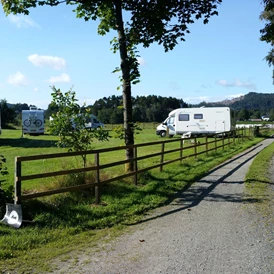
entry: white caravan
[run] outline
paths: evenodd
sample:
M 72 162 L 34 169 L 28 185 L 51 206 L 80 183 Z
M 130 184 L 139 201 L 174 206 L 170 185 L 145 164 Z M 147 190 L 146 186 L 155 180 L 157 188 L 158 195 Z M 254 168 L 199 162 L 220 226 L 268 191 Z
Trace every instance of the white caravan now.
M 22 110 L 22 130 L 23 134 L 36 134 L 34 135 L 44 134 L 44 110 L 39 110 L 35 107 L 30 107 L 30 109 L 28 110 Z
M 186 133 L 190 133 L 193 135 L 208 135 L 232 130 L 235 125 L 232 121 L 230 108 L 226 107 L 203 107 L 199 108 L 182 108 L 176 109 L 170 112 L 168 118 L 161 124 L 157 127 L 156 134 L 162 137 L 168 135 L 172 138 L 175 134 L 182 135 Z

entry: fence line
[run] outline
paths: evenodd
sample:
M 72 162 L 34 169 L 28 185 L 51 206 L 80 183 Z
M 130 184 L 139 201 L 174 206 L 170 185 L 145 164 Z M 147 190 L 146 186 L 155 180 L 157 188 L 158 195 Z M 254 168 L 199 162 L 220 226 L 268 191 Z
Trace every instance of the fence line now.
M 196 157 L 199 155 L 215 150 L 215 153 L 219 149 L 236 143 L 236 137 L 240 143 L 243 139 L 253 136 L 250 129 L 249 131 L 249 135 L 246 135 L 246 131 L 241 128 L 231 132 L 224 132 L 214 136 L 214 140 L 208 140 L 207 136 L 204 143 L 197 142 L 197 138 L 193 137 L 185 139 L 179 138 L 168 140 L 145 143 L 128 146 L 124 146 L 92 150 L 81 152 L 73 152 L 17 157 L 15 159 L 15 178 L 14 203 L 19 204 L 25 200 L 67 192 L 80 190 L 93 187 L 95 188 L 95 202 L 100 203 L 100 186 L 129 177 L 133 177 L 134 184 L 137 184 L 137 175 L 144 172 L 152 169 L 159 168 L 160 172 L 163 171 L 163 167 L 168 164 L 174 163 L 190 157 Z M 28 175 L 22 175 L 22 162 L 27 162 L 39 160 L 77 156 L 81 156 L 82 155 L 94 155 L 94 166 L 43 173 Z M 39 178 L 44 178 L 65 175 L 87 172 L 90 171 L 95 171 L 95 181 L 79 185 L 64 187 L 59 189 L 49 190 L 43 192 L 35 193 L 22 194 L 22 182 Z M 129 148 L 133 149 L 133 158 L 104 164 L 101 163 L 100 156 L 104 153 L 115 151 L 124 150 Z M 130 163 L 133 163 L 133 171 L 120 175 L 114 177 L 109 179 L 101 180 L 101 171 L 108 168 Z M 159 151 L 146 155 L 138 156 L 138 149 L 149 146 L 154 146 L 156 145 L 160 145 Z M 141 168 L 137 165 L 140 161 L 159 156 L 159 161 L 158 163 Z M 169 160 L 165 159 L 165 155 L 171 154 L 179 151 L 179 157 L 176 157 Z M 179 143 L 179 147 L 170 149 L 167 149 L 167 143 Z M 184 145 L 184 141 L 188 141 L 187 145 Z M 188 154 L 184 153 L 188 150 Z

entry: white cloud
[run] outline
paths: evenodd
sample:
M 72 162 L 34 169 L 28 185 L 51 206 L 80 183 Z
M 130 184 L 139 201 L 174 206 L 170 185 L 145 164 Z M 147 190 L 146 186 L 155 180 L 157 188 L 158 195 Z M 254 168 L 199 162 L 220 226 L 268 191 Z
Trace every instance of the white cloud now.
M 245 82 L 240 80 L 241 79 L 237 79 L 231 82 L 226 81 L 228 80 L 220 80 L 216 81 L 216 84 L 221 86 L 230 88 L 231 87 L 241 87 L 246 88 L 250 90 L 257 90 L 256 85 L 249 80 Z
M 65 59 L 61 58 L 62 57 L 50 56 L 41 55 L 35 54 L 33 54 L 28 56 L 28 60 L 36 66 L 42 67 L 46 67 L 47 66 L 52 68 L 56 70 L 60 70 L 66 67 L 66 63 Z
M 37 87 L 33 89 L 34 92 L 38 92 L 39 90 Z
M 193 104 L 197 104 L 204 101 L 207 102 L 209 102 L 210 97 L 206 96 L 200 96 L 198 97 L 187 97 L 183 99 L 186 103 Z
M 54 76 L 50 77 L 51 78 L 47 81 L 52 84 L 59 83 L 69 83 L 70 81 L 70 76 L 68 74 L 62 73 L 62 74 L 58 76 Z
M 14 74 L 9 76 L 7 80 L 8 83 L 14 86 L 26 86 L 28 85 L 28 81 L 25 75 L 24 75 L 20 72 L 18 71 Z
M 16 15 L 11 14 L 11 15 L 8 16 L 8 20 L 13 24 L 15 24 L 17 28 L 30 27 L 42 28 L 35 22 L 35 21 L 30 18 L 30 16 Z
M 146 63 L 144 59 L 145 58 L 139 57 L 137 57 L 137 62 L 138 60 L 139 65 L 144 66 Z

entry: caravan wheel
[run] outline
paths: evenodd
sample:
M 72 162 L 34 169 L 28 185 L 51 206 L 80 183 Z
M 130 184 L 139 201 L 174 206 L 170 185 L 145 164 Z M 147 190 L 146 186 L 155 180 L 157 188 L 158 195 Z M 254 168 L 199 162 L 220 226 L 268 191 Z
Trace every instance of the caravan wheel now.
M 161 137 L 165 137 L 166 135 L 166 131 L 160 131 L 160 135 Z

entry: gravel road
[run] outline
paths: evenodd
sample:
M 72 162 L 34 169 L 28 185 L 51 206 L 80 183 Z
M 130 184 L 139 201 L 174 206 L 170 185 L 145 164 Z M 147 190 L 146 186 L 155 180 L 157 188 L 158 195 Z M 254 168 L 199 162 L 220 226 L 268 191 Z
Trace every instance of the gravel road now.
M 101 246 L 101 251 L 91 249 L 82 254 L 77 253 L 78 260 L 58 262 L 58 270 L 53 273 L 85 273 L 108 274 L 123 274 L 127 273 L 140 274 L 148 273 L 153 274 L 169 274 L 173 273 L 192 274 L 196 273 L 215 274 L 269 274 L 274 273 L 274 256 L 273 227 L 265 225 L 263 218 L 254 208 L 257 201 L 244 194 L 244 181 L 245 175 L 254 157 L 265 147 L 271 143 L 274 139 L 267 139 L 214 169 L 210 173 L 195 184 L 185 192 L 180 194 L 168 205 L 149 213 L 140 223 L 129 228 L 125 234 Z

